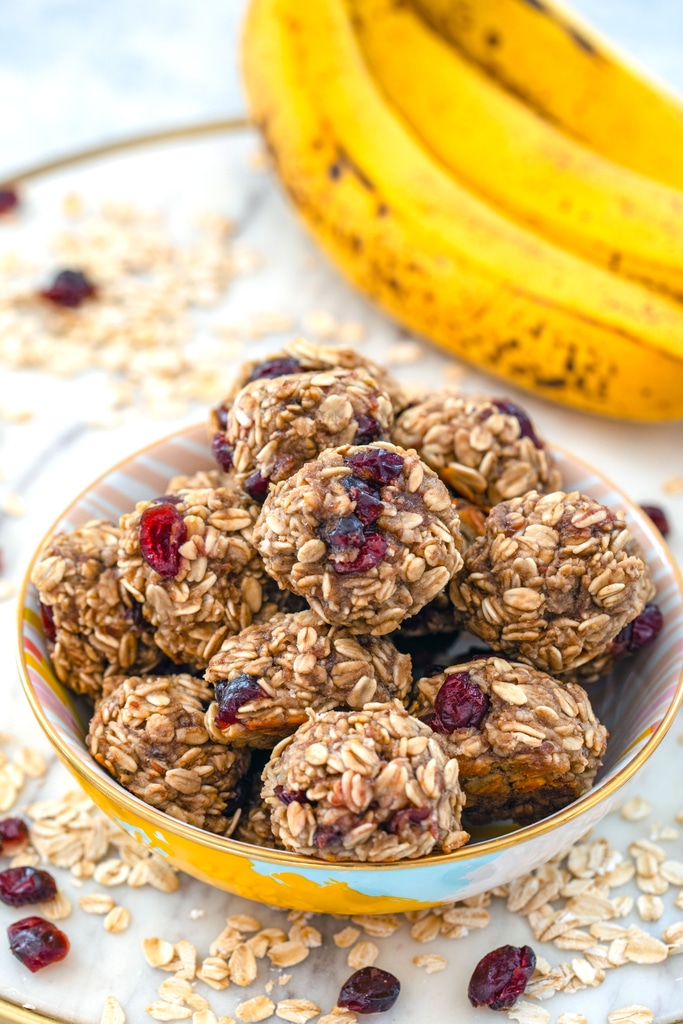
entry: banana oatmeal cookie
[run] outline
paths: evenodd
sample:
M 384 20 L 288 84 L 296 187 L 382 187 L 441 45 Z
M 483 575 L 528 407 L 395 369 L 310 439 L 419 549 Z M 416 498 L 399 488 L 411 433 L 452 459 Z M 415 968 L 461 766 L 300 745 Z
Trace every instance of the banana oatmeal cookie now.
M 458 760 L 461 783 L 466 795 L 467 819 L 479 824 L 510 818 L 524 824 L 536 821 L 567 805 L 590 788 L 606 748 L 607 730 L 597 721 L 586 692 L 579 685 L 561 683 L 533 668 L 494 656 L 454 665 L 417 681 L 411 713 L 431 726 L 443 738 L 448 755 Z
M 270 486 L 291 476 L 304 464 L 314 459 L 325 449 L 349 443 L 365 444 L 378 440 L 387 440 L 393 423 L 393 413 L 389 396 L 382 390 L 367 370 L 361 367 L 355 370 L 333 369 L 258 379 L 247 385 L 237 394 L 227 416 L 224 440 L 236 480 L 250 496 L 259 501 L 264 499 Z M 220 463 L 227 469 L 227 460 Z
M 273 832 L 288 850 L 329 861 L 389 862 L 423 856 L 436 849 L 448 852 L 461 847 L 470 837 L 459 827 L 463 800 L 458 778 L 458 762 L 446 754 L 443 738 L 405 711 L 398 701 L 384 704 L 368 704 L 362 711 L 309 713 L 309 721 L 277 746 L 265 768 L 262 795 L 270 810 Z
M 602 655 L 623 628 L 640 614 L 655 592 L 642 552 L 625 523 L 623 512 L 615 512 L 579 492 L 540 495 L 534 491 L 493 507 L 486 521 L 485 533 L 467 549 L 463 573 L 451 583 L 450 594 L 463 626 L 487 642 L 491 647 L 554 675 L 572 670 Z
M 268 571 L 279 584 L 304 597 L 323 620 L 347 626 L 354 633 L 386 634 L 396 629 L 405 618 L 415 614 L 438 595 L 462 566 L 459 521 L 444 483 L 415 455 L 387 443 L 358 447 L 349 445 L 323 452 L 316 460 L 306 464 L 291 478 L 278 484 L 265 503 L 254 530 L 254 540 Z
M 144 615 L 156 628 L 155 639 L 158 646 L 176 663 L 203 669 L 226 637 L 249 625 L 261 615 L 265 620 L 278 609 L 278 593 L 266 573 L 252 542 L 252 530 L 259 508 L 246 494 L 233 488 L 182 490 L 155 500 L 139 502 L 134 512 L 122 516 L 119 561 L 124 585 L 136 601 L 142 602 Z
M 58 678 L 76 692 L 97 699 L 101 693 L 104 677 L 125 672 L 146 673 L 162 659 L 161 651 L 154 645 L 153 632 L 143 619 L 140 606 L 122 586 L 116 560 L 121 531 L 115 524 L 99 520 L 93 520 L 71 533 L 59 533 L 51 539 L 31 572 L 31 580 L 38 590 L 45 633 L 53 667 Z
M 211 741 L 204 725 L 204 711 L 213 694 L 204 681 L 185 674 L 167 676 L 122 677 L 115 689 L 99 702 L 90 725 L 87 741 L 91 754 L 124 787 L 147 803 L 180 820 L 218 834 L 229 835 L 236 822 L 235 816 L 239 803 L 239 784 L 249 768 L 250 753 Z
M 544 444 L 537 435 L 526 413 L 509 400 L 467 395 L 445 391 L 434 394 L 408 408 L 399 416 L 392 434 L 392 441 L 406 448 L 415 448 L 427 464 L 437 471 L 442 478 L 462 496 L 482 506 L 492 506 L 503 500 L 519 496 L 533 489 L 543 492 L 556 490 L 562 483 L 560 474 Z
M 219 653 L 211 659 L 204 678 L 214 685 L 215 697 L 205 719 L 211 736 L 236 745 L 270 748 L 306 721 L 308 708 L 320 712 L 343 706 L 359 709 L 368 702 L 405 698 L 411 685 L 411 662 L 409 656 L 399 653 L 390 641 L 375 637 L 355 637 L 344 627 L 323 623 L 313 611 L 277 616 L 268 623 L 253 625 L 225 641 Z
M 317 345 L 297 337 L 277 352 L 243 363 L 239 370 L 229 393 L 220 405 L 211 410 L 208 425 L 209 439 L 213 440 L 216 433 L 226 431 L 227 413 L 239 391 L 254 380 L 269 379 L 284 375 L 339 368 L 352 370 L 357 369 L 366 369 L 379 385 L 390 397 L 394 411 L 398 413 L 407 403 L 401 387 L 397 380 L 384 368 L 352 349 L 342 347 Z

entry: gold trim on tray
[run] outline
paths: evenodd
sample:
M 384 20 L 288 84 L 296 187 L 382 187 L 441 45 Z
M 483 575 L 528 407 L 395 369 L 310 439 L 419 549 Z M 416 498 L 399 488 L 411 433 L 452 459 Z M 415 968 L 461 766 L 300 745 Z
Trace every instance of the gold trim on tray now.
M 27 1008 L 6 1000 L 0 996 L 0 1024 L 67 1024 L 61 1019 L 46 1015 L 37 1010 Z
M 517 829 L 510 833 L 462 847 L 451 853 L 382 865 L 382 870 L 405 871 L 423 866 L 427 862 L 431 865 L 450 864 L 495 852 L 550 832 L 580 812 L 594 807 L 626 783 L 654 752 L 668 731 L 683 701 L 683 671 L 672 702 L 656 730 L 629 763 L 602 785 L 589 791 L 569 806 L 540 821 Z M 54 521 L 42 539 L 29 563 L 19 591 L 17 611 L 17 654 L 18 668 L 25 694 L 36 718 L 61 760 L 79 775 L 86 777 L 89 785 L 107 796 L 107 785 L 87 763 L 75 757 L 52 728 L 33 692 L 28 673 L 23 644 L 23 611 L 31 569 L 43 547 L 65 514 L 66 508 Z M 242 857 L 249 857 L 250 845 L 227 837 L 216 836 L 174 818 L 172 829 L 187 840 L 217 851 L 227 850 Z M 90 482 L 66 507 L 70 508 L 108 475 L 120 469 L 129 462 L 188 430 L 186 426 L 162 437 L 127 455 Z M 268 860 L 294 868 L 310 869 L 310 859 L 287 851 L 267 849 Z M 134 814 L 138 813 L 142 801 L 118 786 L 116 795 L 119 802 Z M 168 828 L 168 816 L 150 805 L 144 804 L 145 814 L 159 829 Z M 668 548 L 664 543 L 665 557 L 679 588 L 679 595 L 683 598 L 683 576 Z M 549 448 L 566 454 L 589 473 L 595 473 L 595 468 L 557 444 Z M 335 865 L 336 869 L 346 874 L 368 870 L 365 863 L 344 863 Z M 635 503 L 622 489 L 600 474 L 605 482 L 630 506 Z

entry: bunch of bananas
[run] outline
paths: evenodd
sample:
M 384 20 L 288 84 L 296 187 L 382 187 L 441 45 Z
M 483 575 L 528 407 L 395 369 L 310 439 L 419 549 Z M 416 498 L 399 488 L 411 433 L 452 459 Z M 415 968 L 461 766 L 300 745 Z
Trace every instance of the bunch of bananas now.
M 325 250 L 354 283 L 401 322 L 492 373 L 546 397 L 601 414 L 640 420 L 683 418 L 683 106 L 641 78 L 564 11 L 541 0 L 252 0 L 244 33 L 244 69 L 251 110 L 290 198 Z

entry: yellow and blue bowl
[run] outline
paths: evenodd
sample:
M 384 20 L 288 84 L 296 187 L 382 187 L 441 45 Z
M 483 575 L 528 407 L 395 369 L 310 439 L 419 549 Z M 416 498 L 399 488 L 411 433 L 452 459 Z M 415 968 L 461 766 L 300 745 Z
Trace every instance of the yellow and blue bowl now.
M 19 600 L 19 666 L 27 699 L 56 753 L 101 810 L 143 844 L 181 870 L 216 887 L 272 905 L 339 914 L 378 913 L 413 910 L 472 896 L 529 872 L 580 838 L 617 803 L 620 789 L 650 757 L 671 724 L 683 697 L 683 581 L 660 534 L 641 510 L 597 472 L 561 450 L 555 451 L 567 489 L 577 489 L 616 509 L 624 509 L 631 528 L 646 553 L 657 588 L 657 600 L 664 615 L 664 628 L 656 644 L 620 667 L 613 677 L 592 686 L 589 693 L 599 716 L 611 733 L 606 758 L 592 790 L 560 811 L 532 825 L 516 829 L 484 830 L 468 845 L 451 854 L 392 864 L 332 864 L 222 838 L 171 818 L 124 790 L 90 756 L 84 742 L 88 724 L 86 704 L 57 680 L 50 666 L 36 592 L 26 577 Z M 214 467 L 203 424 L 181 431 L 137 453 L 99 478 L 65 510 L 52 531 L 74 529 L 93 517 L 115 521 L 138 501 L 164 492 L 170 477 Z

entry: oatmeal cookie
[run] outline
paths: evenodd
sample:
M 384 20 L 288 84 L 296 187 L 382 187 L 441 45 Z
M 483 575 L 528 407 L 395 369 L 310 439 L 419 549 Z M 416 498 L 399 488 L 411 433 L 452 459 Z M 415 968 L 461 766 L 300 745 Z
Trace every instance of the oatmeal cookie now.
M 262 501 L 269 487 L 293 475 L 303 464 L 312 460 L 325 449 L 349 443 L 364 444 L 388 438 L 393 419 L 390 400 L 365 369 L 354 370 L 336 369 L 254 380 L 238 393 L 228 414 L 224 438 L 229 450 L 236 482 L 255 499 Z
M 230 486 L 230 476 L 221 470 L 212 469 L 199 471 L 190 475 L 179 475 L 169 479 L 165 494 L 172 495 L 181 490 L 192 490 L 217 489 Z
M 541 493 L 557 490 L 562 483 L 560 474 L 544 444 L 537 435 L 526 413 L 509 400 L 459 394 L 455 392 L 444 391 L 432 395 L 405 410 L 398 418 L 392 434 L 392 441 L 406 448 L 415 448 L 426 463 L 438 472 L 442 479 L 464 497 L 477 504 L 488 507 L 534 489 Z
M 642 612 L 622 629 L 603 654 L 566 673 L 559 674 L 558 678 L 564 681 L 576 682 L 582 685 L 596 681 L 609 674 L 626 659 L 637 654 L 656 640 L 663 626 L 663 617 L 658 605 L 651 603 L 646 605 Z
M 283 845 L 274 835 L 271 827 L 270 810 L 261 795 L 262 783 L 262 771 L 265 765 L 267 757 L 261 758 L 265 751 L 254 751 L 249 775 L 246 779 L 248 785 L 246 798 L 243 804 L 237 825 L 232 835 L 234 839 L 260 847 L 272 849 L 284 849 Z
M 211 690 L 203 680 L 184 674 L 123 678 L 109 696 L 100 701 L 90 724 L 87 743 L 93 757 L 124 787 L 147 803 L 180 820 L 218 834 L 229 835 L 235 823 L 240 781 L 249 769 L 249 752 L 211 741 L 204 725 L 204 710 L 211 698 Z
M 399 653 L 390 641 L 374 637 L 354 637 L 346 627 L 325 624 L 311 609 L 297 614 L 276 616 L 267 623 L 252 626 L 224 642 L 220 652 L 211 659 L 204 678 L 215 687 L 215 698 L 207 713 L 207 727 L 211 734 L 233 744 L 269 748 L 306 721 L 308 708 L 321 712 L 342 706 L 358 708 L 369 702 L 405 698 L 411 684 L 411 662 L 408 656 Z
M 485 533 L 466 550 L 464 572 L 451 583 L 450 594 L 464 627 L 486 641 L 491 647 L 554 675 L 570 671 L 604 653 L 623 627 L 641 613 L 655 591 L 641 550 L 627 527 L 622 512 L 614 512 L 590 498 L 577 492 L 543 495 L 533 492 L 495 506 L 486 520 Z
M 567 805 L 590 788 L 606 748 L 607 732 L 595 716 L 586 692 L 577 684 L 562 684 L 544 673 L 519 663 L 492 657 L 457 664 L 417 682 L 411 713 L 431 726 L 443 738 L 448 755 L 458 759 L 461 783 L 466 794 L 467 818 L 477 825 L 510 818 L 524 824 L 536 821 Z
M 300 338 L 290 342 L 277 352 L 243 363 L 238 372 L 230 392 L 219 406 L 210 411 L 208 427 L 209 437 L 212 441 L 217 432 L 225 432 L 228 412 L 238 392 L 246 385 L 255 380 L 270 379 L 287 374 L 305 373 L 338 368 L 347 369 L 365 369 L 390 397 L 394 411 L 398 413 L 407 403 L 400 385 L 388 371 L 371 360 L 349 348 L 317 345 Z
M 47 642 L 53 668 L 59 680 L 75 691 L 95 699 L 101 694 L 104 677 L 125 672 L 146 673 L 161 660 L 162 653 L 154 644 L 153 633 L 142 617 L 140 606 L 122 586 L 116 562 L 120 531 L 114 524 L 99 520 L 92 520 L 73 532 L 56 534 L 48 543 L 31 573 L 31 581 L 38 590 Z
M 394 631 L 406 617 L 414 615 L 442 591 L 462 565 L 460 527 L 447 490 L 436 474 L 422 463 L 415 452 L 406 452 L 388 443 L 361 447 L 347 446 L 325 451 L 317 459 L 304 465 L 295 476 L 277 485 L 264 504 L 253 533 L 267 570 L 280 585 L 302 595 L 323 620 L 346 626 L 353 632 L 380 635 Z
M 135 511 L 121 517 L 122 534 L 119 549 L 119 561 L 124 585 L 136 601 L 142 602 L 144 616 L 156 627 L 155 642 L 174 662 L 203 669 L 226 637 L 244 628 L 262 616 L 266 619 L 278 609 L 278 592 L 267 575 L 252 542 L 252 528 L 260 508 L 242 492 L 233 488 L 181 490 L 160 500 L 138 502 Z
M 458 780 L 458 761 L 447 756 L 443 739 L 422 722 L 410 716 L 398 701 L 384 704 L 368 704 L 363 710 L 349 712 L 331 711 L 319 715 L 309 711 L 309 721 L 276 747 L 264 771 L 262 796 L 270 810 L 273 832 L 288 850 L 325 860 L 387 862 L 424 856 L 436 848 L 451 852 L 464 844 L 469 837 L 459 826 L 463 800 Z

